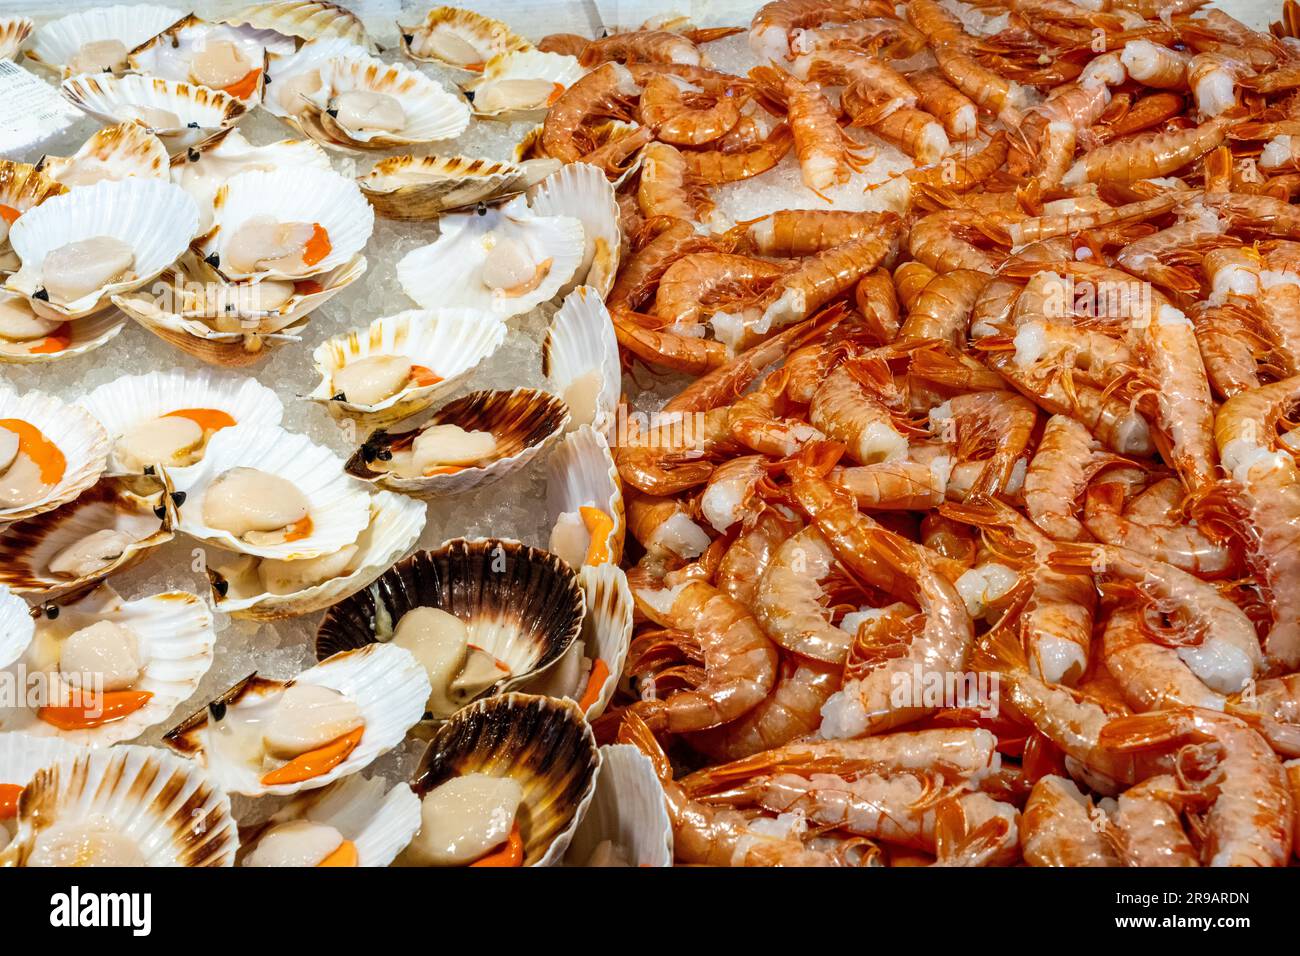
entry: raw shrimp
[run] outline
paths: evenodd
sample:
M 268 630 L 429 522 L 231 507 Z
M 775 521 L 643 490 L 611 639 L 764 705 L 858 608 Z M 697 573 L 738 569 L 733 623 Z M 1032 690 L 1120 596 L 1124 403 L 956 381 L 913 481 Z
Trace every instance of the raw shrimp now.
M 939 44 L 933 48 L 940 71 L 961 93 L 968 97 L 981 109 L 993 114 L 1008 127 L 1017 127 L 1022 120 L 1023 111 L 1028 105 L 1027 92 L 1018 84 L 985 67 L 973 57 L 948 44 Z
M 1046 423 L 1035 452 L 1029 463 L 1024 484 L 1024 498 L 1026 511 L 1031 519 L 1052 538 L 1063 541 L 1078 541 L 1085 535 L 1083 525 L 1076 516 L 1080 497 L 1086 488 L 1092 473 L 1109 459 L 1100 454 L 1099 444 L 1082 424 L 1068 415 L 1052 415 Z
M 863 465 L 903 458 L 907 454 L 908 439 L 899 429 L 895 418 L 879 396 L 890 383 L 889 368 L 880 360 L 852 359 L 839 365 L 829 373 L 813 396 L 808 413 L 811 424 L 833 440 L 843 443 L 852 459 Z
M 790 42 L 794 31 L 831 22 L 845 23 L 873 17 L 894 17 L 892 4 L 875 0 L 775 0 L 761 7 L 753 17 L 749 32 L 749 46 L 762 61 L 789 59 L 791 52 Z
M 958 209 L 936 212 L 922 218 L 913 225 L 909 234 L 909 251 L 914 258 L 942 274 L 959 269 L 987 273 L 995 272 L 1001 257 L 975 244 L 972 239 L 1004 241 L 1004 237 L 994 231 L 984 216 L 970 211 Z
M 938 274 L 935 269 L 916 260 L 908 260 L 897 267 L 893 276 L 900 304 L 905 310 L 910 311 L 915 305 L 923 291 Z
M 678 498 L 629 493 L 627 501 L 628 529 L 634 539 L 653 556 L 669 553 L 686 560 L 697 559 L 711 544 L 710 535 L 695 521 L 686 505 Z
M 644 86 L 639 105 L 639 114 L 642 122 L 652 128 L 660 141 L 678 146 L 699 146 L 719 139 L 733 129 L 739 121 L 745 96 L 730 88 L 714 96 L 690 86 L 670 75 L 653 76 Z
M 919 510 L 938 507 L 946 498 L 948 474 L 951 469 L 951 459 L 937 459 L 930 463 L 901 459 L 896 459 L 868 465 L 836 468 L 829 475 L 830 479 L 851 493 L 860 507 L 869 510 Z
M 872 125 L 900 108 L 913 107 L 918 103 L 918 95 L 903 75 L 878 58 L 865 53 L 848 50 L 826 50 L 799 56 L 791 65 L 791 72 L 801 79 L 823 86 L 849 87 L 854 90 L 858 108 L 853 110 L 842 97 L 841 104 L 858 125 Z
M 1218 306 L 1206 305 L 1193 311 L 1193 321 L 1198 342 L 1210 384 L 1218 395 L 1226 399 L 1247 390 L 1258 388 L 1262 384 L 1261 371 L 1272 370 L 1281 378 L 1282 372 L 1273 359 L 1277 346 L 1272 330 L 1266 327 L 1254 310 L 1226 304 Z
M 717 532 L 725 532 L 734 524 L 751 514 L 757 487 L 766 476 L 766 458 L 761 455 L 744 455 L 724 462 L 718 466 L 710 477 L 700 499 L 699 505 L 701 513 Z
M 825 583 L 837 575 L 834 554 L 817 529 L 809 526 L 788 539 L 775 551 L 756 592 L 753 610 L 768 637 L 786 650 L 815 660 L 842 666 L 854 636 L 832 624 L 825 603 L 829 597 Z
M 599 144 L 581 156 L 577 162 L 595 166 L 603 171 L 610 180 L 619 180 L 630 173 L 638 160 L 644 147 L 654 139 L 653 131 L 642 125 L 622 133 L 618 124 L 610 123 L 591 129 Z
M 854 297 L 855 303 L 874 339 L 880 344 L 888 344 L 896 339 L 900 326 L 899 304 L 894 284 L 888 270 L 880 268 L 861 278 L 855 288 Z
M 1117 796 L 1115 810 L 1110 819 L 1111 827 L 1107 832 L 1124 865 L 1139 867 L 1196 867 L 1200 865 L 1199 853 L 1184 829 L 1180 816 L 1186 810 L 1200 808 L 1203 802 L 1198 795 L 1181 786 L 1174 775 L 1153 776 Z
M 654 313 L 680 330 L 690 329 L 706 318 L 715 305 L 736 299 L 748 299 L 760 293 L 787 270 L 785 266 L 750 257 L 717 252 L 705 252 L 686 255 L 676 260 L 664 273 L 658 284 Z
M 610 313 L 617 341 L 621 347 L 650 365 L 698 375 L 721 366 L 727 362 L 727 350 L 722 343 L 663 329 L 664 319 L 615 309 Z
M 1290 757 L 1300 756 L 1300 674 L 1294 673 L 1280 677 L 1261 680 L 1241 694 L 1230 697 L 1226 707 L 1228 712 L 1245 720 L 1260 733 L 1279 754 Z
M 584 152 L 576 144 L 576 134 L 585 123 L 597 118 L 629 119 L 631 115 L 633 101 L 640 91 L 631 74 L 626 68 L 614 63 L 607 63 L 594 70 L 571 85 L 551 106 L 544 122 L 541 143 L 546 155 L 567 163 L 578 161 Z
M 977 298 L 989 280 L 988 274 L 958 268 L 937 277 L 927 284 L 911 308 L 899 331 L 898 338 L 899 344 L 935 340 L 959 351 L 964 345 L 970 316 Z
M 1164 176 L 1176 171 L 1221 145 L 1233 120 L 1224 117 L 1216 117 L 1190 129 L 1142 134 L 1134 138 L 1099 146 L 1085 153 L 1066 174 L 1062 182 L 1065 187 L 1078 186 L 1088 182 L 1126 181 Z
M 588 43 L 580 57 L 583 66 L 590 67 L 610 61 L 645 62 L 700 66 L 703 58 L 697 46 L 688 38 L 680 34 L 662 30 L 641 30 L 614 34 Z
M 909 82 L 918 95 L 918 106 L 938 119 L 950 137 L 961 140 L 973 138 L 978 130 L 978 110 L 973 101 L 949 82 L 939 70 L 930 69 L 908 74 Z
M 1132 550 L 1203 577 L 1220 577 L 1231 571 L 1234 565 L 1230 549 L 1212 540 L 1200 528 L 1186 522 L 1180 514 L 1185 493 L 1182 483 L 1175 477 L 1159 482 L 1143 493 L 1143 499 L 1159 494 L 1166 502 L 1165 513 L 1156 520 L 1142 520 L 1135 514 L 1125 512 L 1125 486 L 1121 482 L 1101 480 L 1091 485 L 1087 491 L 1084 525 L 1098 541 Z
M 695 181 L 681 152 L 667 143 L 653 142 L 645 147 L 637 193 L 638 203 L 644 216 L 664 215 L 687 221 L 694 221 L 709 215 L 713 207 L 701 183 Z
M 1121 52 L 1121 60 L 1131 78 L 1153 88 L 1175 90 L 1187 89 L 1188 84 L 1188 65 L 1191 58 L 1188 54 L 1145 39 L 1128 40 Z
M 1038 780 L 1034 785 L 1021 818 L 1022 850 L 1026 862 L 1031 866 L 1109 867 L 1119 865 L 1119 859 L 1103 835 L 1106 819 L 1104 812 L 1093 804 L 1074 782 L 1061 776 L 1049 775 Z
M 790 51 L 795 54 L 805 54 L 821 50 L 858 50 L 870 53 L 878 52 L 893 59 L 906 59 L 919 53 L 927 45 L 925 36 L 903 21 L 889 17 L 874 17 L 842 25 L 813 28 L 796 28 L 790 32 Z
M 743 225 L 742 242 L 758 256 L 790 258 L 813 255 L 852 241 L 871 236 L 890 221 L 888 213 L 797 209 L 778 211 Z
M 1160 636 L 1147 630 L 1142 616 L 1136 609 L 1116 608 L 1111 613 L 1102 636 L 1102 660 L 1122 691 L 1126 702 L 1137 712 L 1180 706 L 1193 706 L 1222 711 L 1226 703 L 1226 696 L 1206 686 L 1174 649 L 1156 641 Z
M 766 507 L 761 509 L 748 525 L 743 526 L 721 559 L 715 578 L 716 587 L 746 606 L 752 606 L 763 574 L 780 544 L 799 529 L 801 522 L 774 507 Z
M 943 126 L 929 113 L 909 107 L 900 107 L 870 125 L 871 132 L 900 148 L 915 160 L 918 164 L 927 165 L 939 162 L 949 152 L 950 144 Z
M 653 293 L 665 272 L 674 261 L 693 252 L 716 251 L 716 244 L 709 238 L 699 235 L 688 220 L 657 216 L 647 221 L 646 230 L 652 237 L 634 251 L 630 259 L 625 260 L 606 302 L 611 311 L 618 309 L 634 311 L 644 305 Z
M 768 171 L 777 165 L 795 143 L 788 124 L 783 123 L 776 126 L 762 142 L 732 151 L 720 149 L 693 151 L 684 154 L 688 170 L 693 177 L 709 185 L 716 185 L 744 180 Z

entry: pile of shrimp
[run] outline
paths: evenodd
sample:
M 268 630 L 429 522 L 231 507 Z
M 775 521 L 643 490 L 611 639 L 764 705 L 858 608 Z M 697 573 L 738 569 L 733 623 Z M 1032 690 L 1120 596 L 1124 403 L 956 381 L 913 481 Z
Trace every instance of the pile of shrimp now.
M 727 32 L 646 28 L 593 41 L 561 36 L 542 42 L 599 66 L 559 98 L 546 124 L 549 151 L 617 174 L 626 250 L 608 303 L 629 374 L 686 377 L 658 417 L 632 421 L 615 448 L 631 536 L 625 561 L 639 621 L 619 697 L 596 727 L 602 739 L 634 744 L 650 757 L 664 788 L 680 864 L 855 865 L 1285 866 L 1298 851 L 1300 785 L 1300 295 L 1300 7 L 1289 1 L 1268 34 L 1193 0 L 976 0 L 983 14 L 1010 14 L 998 33 L 974 35 L 955 0 L 776 0 L 757 11 L 747 37 L 763 65 L 740 77 L 711 69 L 707 49 Z M 722 184 L 766 174 L 792 150 L 804 183 L 817 196 L 849 181 L 882 140 L 913 157 L 902 213 L 783 208 L 746 223 L 715 223 L 710 195 Z M 615 118 L 636 132 L 602 145 L 592 131 Z

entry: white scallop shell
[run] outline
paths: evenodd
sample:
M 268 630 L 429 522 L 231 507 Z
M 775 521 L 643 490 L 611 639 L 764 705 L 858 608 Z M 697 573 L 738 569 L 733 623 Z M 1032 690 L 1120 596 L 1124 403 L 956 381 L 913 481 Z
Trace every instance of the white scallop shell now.
M 265 794 L 284 795 L 323 787 L 359 771 L 402 742 L 408 730 L 420 720 L 432 688 L 422 665 L 407 651 L 392 644 L 370 644 L 355 650 L 342 652 L 306 670 L 287 682 L 265 680 L 254 677 L 244 688 L 239 685 L 221 699 L 228 701 L 222 721 L 249 719 L 259 722 L 268 718 L 284 689 L 295 682 L 332 688 L 352 700 L 361 711 L 365 728 L 360 742 L 343 761 L 324 774 L 296 783 L 265 786 L 259 752 L 256 766 L 211 746 L 213 729 L 210 708 L 203 709 L 168 734 L 164 741 L 176 751 L 193 756 L 228 791 L 257 797 Z
M 617 564 L 621 557 L 626 527 L 623 498 L 617 469 L 605 438 L 589 426 L 584 425 L 564 438 L 547 462 L 547 513 L 555 520 L 562 518 L 582 524 L 578 514 L 581 507 L 595 507 L 611 518 L 614 524 L 604 545 L 612 563 Z
M 71 14 L 45 24 L 37 30 L 26 57 L 52 70 L 65 73 L 67 65 L 86 43 L 114 39 L 120 40 L 129 52 L 183 17 L 184 11 L 152 4 L 136 4 L 102 7 Z
M 381 149 L 453 139 L 461 135 L 469 125 L 471 115 L 468 103 L 425 74 L 396 63 L 390 64 L 372 57 L 356 58 L 343 57 L 331 60 L 321 69 L 322 87 L 306 98 L 319 115 L 317 120 L 330 139 L 325 144 L 361 148 Z M 328 112 L 337 96 L 350 91 L 363 91 L 384 94 L 397 100 L 405 113 L 407 124 L 399 132 L 351 131 L 345 128 Z
M 40 719 L 35 710 L 24 706 L 0 710 L 0 729 L 42 736 L 56 736 L 75 744 L 102 748 L 137 737 L 147 729 L 166 720 L 179 704 L 191 697 L 212 663 L 215 641 L 212 614 L 200 598 L 185 591 L 170 591 L 126 602 L 109 585 L 101 585 L 80 599 L 59 606 L 57 625 L 37 621 L 37 634 L 24 659 L 29 672 L 57 670 L 56 647 L 41 634 L 48 625 L 63 635 L 106 619 L 130 629 L 137 637 L 143 663 L 141 677 L 130 689 L 153 694 L 141 708 L 118 720 L 82 730 L 62 730 Z
M 189 467 L 164 469 L 174 491 L 185 493 L 184 503 L 178 509 L 177 528 L 192 536 L 241 553 L 284 560 L 293 560 L 331 554 L 356 541 L 369 522 L 369 495 L 365 488 L 343 473 L 341 461 L 325 447 L 313 443 L 303 435 L 287 432 L 277 427 L 249 425 L 223 429 L 210 439 L 203 460 Z M 217 477 L 236 467 L 254 468 L 278 476 L 294 484 L 309 501 L 312 532 L 298 541 L 261 545 L 253 545 L 227 532 L 206 526 L 201 513 L 206 490 Z
M 373 230 L 374 213 L 355 181 L 328 170 L 312 168 L 244 172 L 227 181 L 218 191 L 214 201 L 214 227 L 199 244 L 199 253 L 206 258 L 215 252 L 223 261 L 227 239 L 253 217 L 268 216 L 279 222 L 307 222 L 320 224 L 328 233 L 331 251 L 313 267 L 312 276 L 328 272 L 350 261 L 365 247 Z M 216 267 L 229 279 L 277 278 L 302 279 L 306 275 L 288 275 L 275 271 L 244 273 L 228 269 L 221 261 Z
M 420 799 L 405 782 L 396 784 L 385 792 L 387 782 L 381 777 L 368 778 L 358 774 L 343 779 L 325 788 L 306 792 L 295 797 L 271 817 L 268 823 L 273 825 L 298 820 L 305 820 L 331 826 L 356 847 L 358 867 L 387 867 L 412 840 L 422 824 Z
M 566 857 L 569 865 L 584 866 L 602 841 L 610 841 L 627 855 L 632 866 L 668 867 L 673 863 L 673 830 L 667 812 L 664 792 L 650 759 L 631 744 L 617 744 L 600 747 L 601 761 L 592 802 L 572 838 Z
M 259 70 L 252 93 L 234 97 L 249 107 L 260 102 L 265 78 L 265 65 L 268 52 L 291 53 L 296 49 L 295 40 L 272 33 L 261 33 L 250 28 L 209 23 L 191 14 L 132 50 L 128 62 L 133 71 L 192 84 L 191 65 L 194 55 L 212 40 L 234 44 L 243 59 L 251 65 L 250 73 Z
M 434 243 L 411 250 L 397 264 L 397 276 L 406 294 L 424 308 L 451 306 L 478 309 L 506 317 L 524 313 L 553 298 L 572 277 L 583 259 L 584 240 L 581 222 L 573 217 L 542 217 L 532 213 L 521 196 L 500 209 L 485 209 L 482 214 L 472 213 L 447 215 L 440 220 L 440 236 Z M 481 279 L 484 267 L 494 246 L 507 239 L 523 245 L 537 267 L 550 260 L 548 271 L 533 290 L 510 296 L 502 290 L 489 288 Z
M 308 398 L 325 404 L 331 414 L 353 418 L 373 426 L 395 423 L 430 406 L 438 398 L 449 393 L 459 382 L 499 348 L 506 338 L 506 323 L 493 315 L 462 309 L 411 310 L 373 320 L 366 329 L 353 330 L 322 342 L 313 353 L 316 368 L 323 378 Z M 413 365 L 428 368 L 442 380 L 427 386 L 410 385 L 380 403 L 371 406 L 333 400 L 332 376 L 351 362 L 378 355 L 400 355 L 409 358 Z
M 71 303 L 44 302 L 42 307 L 69 318 L 82 318 L 108 305 L 110 297 L 140 288 L 161 274 L 185 249 L 197 230 L 198 212 L 193 200 L 180 188 L 159 180 L 132 178 L 118 182 L 106 181 L 56 196 L 23 214 L 14 224 L 9 237 L 23 267 L 8 279 L 5 288 L 31 298 L 42 289 L 41 271 L 47 254 L 68 244 L 93 237 L 111 236 L 129 245 L 135 254 L 130 279 L 108 284 Z
M 52 178 L 71 187 L 93 184 L 76 181 L 80 178 L 91 176 L 101 179 L 119 180 L 135 176 L 151 179 L 167 180 L 170 176 L 170 159 L 167 149 L 160 139 L 135 122 L 102 128 L 90 137 L 74 155 L 64 158 L 47 156 L 41 163 L 41 170 Z
M 282 102 L 280 91 L 290 89 L 286 81 L 313 71 L 320 73 L 330 60 L 340 57 L 354 58 L 367 56 L 366 49 L 345 38 L 339 37 L 321 37 L 307 42 L 295 52 L 287 55 L 272 55 L 268 62 L 268 83 L 271 92 L 265 95 L 261 104 L 262 108 L 300 129 L 301 125 L 293 118 L 311 105 L 299 94 L 291 105 Z
M 543 372 L 552 390 L 562 397 L 574 382 L 598 368 L 602 374 L 594 420 L 590 423 L 573 421 L 572 428 L 588 423 L 607 438 L 612 437 L 621 393 L 622 377 L 618 346 L 611 319 L 599 291 L 581 285 L 568 295 L 552 321 L 543 343 Z
M 0 60 L 14 60 L 31 34 L 35 24 L 30 18 L 21 16 L 0 17 Z
M 77 403 L 102 423 L 113 443 L 135 425 L 183 409 L 210 409 L 224 412 L 235 419 L 236 425 L 279 426 L 283 415 L 283 405 L 275 392 L 251 378 L 204 370 L 193 371 L 176 368 L 171 370 L 124 376 L 96 388 Z M 110 477 L 137 474 L 124 467 L 110 451 L 107 473 Z
M 261 146 L 254 146 L 237 130 L 232 129 L 218 144 L 190 158 L 179 158 L 170 171 L 170 179 L 193 197 L 200 212 L 200 231 L 206 232 L 213 224 L 213 204 L 219 188 L 236 175 L 253 170 L 269 171 L 304 167 L 331 170 L 330 159 L 317 144 L 303 140 L 285 140 Z
M 177 116 L 181 126 L 149 129 L 164 142 L 173 156 L 191 148 L 201 149 L 242 118 L 246 111 L 245 104 L 223 92 L 181 82 L 138 74 L 116 77 L 110 74 L 83 74 L 63 80 L 60 90 L 63 97 L 83 111 L 108 124 L 131 122 L 146 126 L 137 119 L 136 109 L 145 108 L 164 110 Z
M 362 47 L 373 48 L 374 43 L 368 36 L 361 19 L 341 5 L 315 0 L 278 0 L 274 2 L 254 3 L 222 19 L 222 22 L 237 26 L 247 26 L 259 31 L 270 32 L 307 41 L 330 38 L 338 38 Z
M 41 830 L 60 821 L 103 820 L 137 845 L 148 867 L 197 866 L 233 866 L 238 848 L 237 826 L 231 811 L 229 798 L 201 769 L 158 748 L 138 746 L 118 746 L 110 749 L 65 755 L 38 773 L 27 785 L 17 821 L 18 825 L 12 844 L 0 855 L 0 865 L 24 865 Z
M 586 73 L 576 57 L 533 50 L 522 50 L 497 54 L 487 62 L 481 75 L 463 85 L 462 90 L 473 94 L 473 110 L 476 115 L 486 117 L 535 113 L 543 113 L 554 101 L 554 97 L 568 88 Z M 512 98 L 511 92 L 501 84 L 535 80 L 551 84 L 544 97 L 532 100 Z
M 494 56 L 501 53 L 533 49 L 532 44 L 512 31 L 507 24 L 469 10 L 446 6 L 429 9 L 422 23 L 411 26 L 398 25 L 404 53 L 414 59 L 441 64 L 446 67 L 476 73 Z M 447 33 L 470 45 L 480 57 L 477 64 L 463 64 L 446 58 L 427 46 L 430 40 L 443 33 Z
M 51 510 L 72 499 L 98 481 L 106 466 L 109 449 L 108 437 L 103 428 L 87 411 L 39 391 L 18 392 L 6 387 L 0 387 L 0 419 L 17 419 L 28 423 L 39 429 L 46 439 L 55 444 L 65 457 L 66 467 L 62 477 L 45 496 L 31 503 L 13 508 L 0 508 L 0 522 L 12 522 Z
M 35 631 L 35 622 L 25 601 L 6 586 L 0 584 L 0 668 L 5 668 L 21 658 L 30 644 Z
M 584 233 L 584 252 L 583 259 L 572 280 L 572 285 L 584 284 L 595 288 L 601 297 L 608 295 L 613 286 L 618 268 L 622 239 L 619 211 L 614 188 L 600 169 L 585 163 L 567 164 L 529 191 L 529 203 L 535 214 L 541 216 L 567 216 L 577 218 L 582 222 Z
M 54 764 L 68 756 L 86 753 L 84 749 L 55 737 L 39 737 L 18 733 L 0 733 L 0 784 L 25 786 L 37 771 Z
M 427 520 L 427 509 L 424 503 L 406 496 L 378 490 L 371 499 L 369 524 L 357 539 L 358 553 L 352 562 L 356 569 L 342 576 L 288 595 L 240 592 L 238 581 L 229 582 L 225 594 L 214 589 L 213 595 L 216 608 L 235 617 L 259 620 L 273 620 L 323 609 L 368 586 L 417 542 Z
M 468 208 L 480 203 L 491 203 L 513 198 L 561 166 L 557 160 L 542 159 L 516 163 L 458 156 L 423 156 L 403 155 L 381 160 L 366 174 L 357 178 L 359 186 L 380 215 L 386 218 L 407 221 L 437 220 L 444 213 Z
M 56 351 L 31 351 L 48 342 L 48 338 L 25 341 L 11 341 L 0 337 L 0 363 L 25 364 L 47 363 L 88 353 L 102 346 L 116 337 L 125 326 L 126 316 L 115 308 L 67 323 L 68 345 Z M 15 300 L 14 304 L 27 301 L 22 297 L 0 290 L 0 301 Z M 30 304 L 25 307 L 31 312 Z

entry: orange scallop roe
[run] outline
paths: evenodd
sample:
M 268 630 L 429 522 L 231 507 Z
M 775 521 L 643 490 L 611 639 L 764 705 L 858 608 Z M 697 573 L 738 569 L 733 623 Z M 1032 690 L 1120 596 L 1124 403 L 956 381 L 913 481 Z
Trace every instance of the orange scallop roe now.
M 327 230 L 321 224 L 317 223 L 313 225 L 313 234 L 305 245 L 302 257 L 304 263 L 309 266 L 313 266 L 324 260 L 332 252 L 332 247 Z
M 246 99 L 255 92 L 261 73 L 261 69 L 254 69 L 238 81 L 224 88 L 224 92 L 237 99 Z
M 58 446 L 46 438 L 40 430 L 30 423 L 17 419 L 0 419 L 0 427 L 16 434 L 19 440 L 19 452 L 28 456 L 39 468 L 42 482 L 49 485 L 57 484 L 62 478 L 66 470 L 66 459 Z
M 8 205 L 0 204 L 0 219 L 3 219 L 7 224 L 12 225 L 22 215 L 21 211 Z
M 491 853 L 470 864 L 471 867 L 518 867 L 522 865 L 524 856 L 524 845 L 517 820 L 513 825 L 506 842 L 501 849 Z
M 285 538 L 285 542 L 289 542 L 301 540 L 310 536 L 313 530 L 313 523 L 310 515 L 309 515 L 288 526 L 287 532 Z
M 168 412 L 164 417 L 181 417 L 192 421 L 200 427 L 205 433 L 218 431 L 222 429 L 236 425 L 237 421 L 229 414 L 221 410 L 200 408 L 186 408 Z
M 83 696 L 83 702 L 78 705 L 40 707 L 37 713 L 39 719 L 61 730 L 73 730 L 92 729 L 124 718 L 144 707 L 153 697 L 152 692 L 126 690 L 106 692 L 96 695 L 88 693 Z
M 13 784 L 0 784 L 0 820 L 10 819 L 16 816 L 18 807 L 18 801 L 25 787 Z
M 344 840 L 340 845 L 317 864 L 317 868 L 357 867 L 359 863 L 359 856 L 356 846 L 352 841 Z
M 354 730 L 319 748 L 305 752 L 282 766 L 265 774 L 261 781 L 264 786 L 271 786 L 298 783 L 323 775 L 344 761 L 362 739 L 365 727 L 359 727 Z
M 65 322 L 49 336 L 45 337 L 38 343 L 29 348 L 29 354 L 54 354 L 65 350 L 70 346 L 71 338 L 71 323 Z

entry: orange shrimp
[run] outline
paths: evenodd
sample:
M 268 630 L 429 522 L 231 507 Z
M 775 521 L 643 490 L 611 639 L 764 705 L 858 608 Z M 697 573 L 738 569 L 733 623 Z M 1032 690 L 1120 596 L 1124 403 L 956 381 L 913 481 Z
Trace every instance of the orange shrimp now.
M 667 143 L 653 142 L 645 147 L 637 194 L 638 203 L 644 216 L 663 215 L 687 221 L 694 221 L 711 213 L 713 206 L 702 184 L 694 179 L 681 152 Z
M 584 152 L 577 147 L 576 138 L 580 128 L 594 118 L 630 119 L 632 112 L 632 103 L 640 91 L 629 70 L 617 64 L 607 63 L 594 70 L 571 85 L 551 106 L 543 126 L 541 144 L 546 154 L 564 162 L 577 162 Z
M 706 184 L 715 185 L 739 181 L 754 177 L 775 167 L 784 157 L 795 143 L 789 125 L 782 123 L 773 128 L 762 142 L 731 151 L 722 149 L 690 151 L 684 154 L 688 170 L 693 177 Z
M 789 258 L 813 255 L 873 234 L 890 222 L 888 213 L 830 210 L 798 210 L 779 210 L 742 226 L 743 243 L 759 256 Z
M 1099 146 L 1086 152 L 1065 175 L 1062 184 L 1068 188 L 1089 182 L 1127 181 L 1160 177 L 1173 173 L 1221 145 L 1233 120 L 1225 117 L 1216 117 L 1190 129 L 1142 134 L 1134 138 Z
M 662 30 L 641 30 L 622 33 L 615 33 L 601 39 L 590 41 L 581 54 L 580 61 L 583 66 L 591 67 L 610 61 L 659 63 L 698 66 L 702 64 L 702 57 L 699 49 L 691 40 L 680 34 Z
M 954 139 L 964 140 L 973 138 L 978 133 L 978 112 L 974 102 L 949 82 L 942 73 L 934 69 L 927 69 L 908 74 L 908 81 L 918 95 L 918 105 L 941 122 L 946 132 Z
M 749 298 L 761 292 L 787 270 L 785 266 L 750 257 L 718 252 L 702 252 L 684 255 L 670 265 L 659 281 L 654 308 L 655 314 L 680 330 L 688 329 L 708 315 L 714 305 L 728 300 Z
M 653 130 L 660 141 L 679 146 L 698 146 L 718 140 L 732 130 L 739 121 L 746 96 L 731 88 L 718 95 L 712 95 L 691 86 L 671 75 L 656 75 L 645 83 L 639 103 L 639 114 L 642 122 Z

